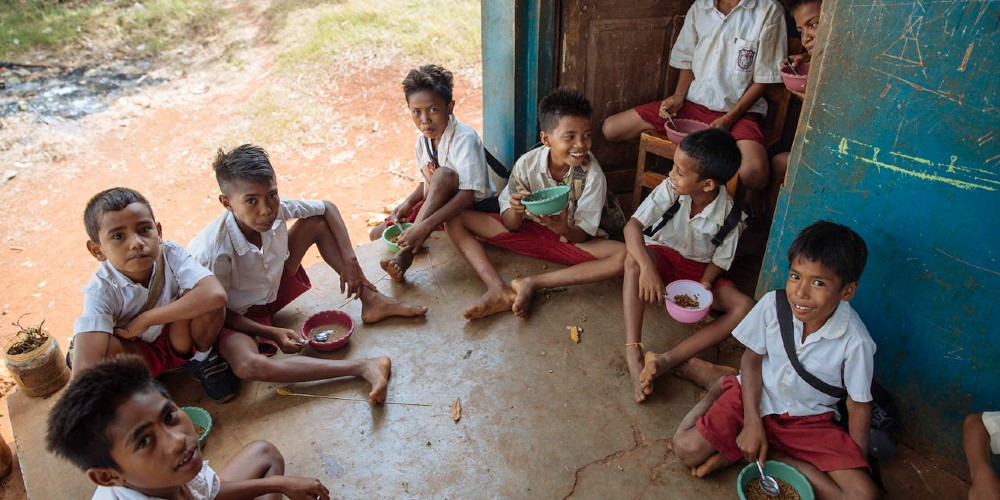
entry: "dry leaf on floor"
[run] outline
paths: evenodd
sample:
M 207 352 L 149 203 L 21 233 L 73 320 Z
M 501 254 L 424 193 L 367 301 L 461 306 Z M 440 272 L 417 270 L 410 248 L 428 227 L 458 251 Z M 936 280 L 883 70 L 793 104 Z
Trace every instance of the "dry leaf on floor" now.
M 582 327 L 576 326 L 568 326 L 567 328 L 570 332 L 570 337 L 575 343 L 579 343 L 581 340 L 580 336 L 583 331 Z
M 452 403 L 451 408 L 451 414 L 454 421 L 457 422 L 461 419 L 462 408 L 460 398 L 456 398 L 456 400 Z

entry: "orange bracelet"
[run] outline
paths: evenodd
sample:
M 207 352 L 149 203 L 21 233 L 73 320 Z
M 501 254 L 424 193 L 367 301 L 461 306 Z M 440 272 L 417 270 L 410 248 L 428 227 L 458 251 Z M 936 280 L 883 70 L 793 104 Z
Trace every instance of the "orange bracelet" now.
M 646 350 L 642 342 L 630 342 L 625 344 L 626 347 L 634 346 L 638 347 L 642 350 Z

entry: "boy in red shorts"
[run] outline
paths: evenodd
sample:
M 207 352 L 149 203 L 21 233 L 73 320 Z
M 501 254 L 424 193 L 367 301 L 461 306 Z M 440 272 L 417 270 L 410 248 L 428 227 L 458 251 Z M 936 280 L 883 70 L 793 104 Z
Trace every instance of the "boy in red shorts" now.
M 312 286 L 300 264 L 307 249 L 315 244 L 324 260 L 339 273 L 341 291 L 362 301 L 362 321 L 372 324 L 390 316 L 419 316 L 426 313 L 426 308 L 409 305 L 383 295 L 366 279 L 352 248 L 346 227 L 336 207 L 328 201 L 279 198 L 276 177 L 266 152 L 262 148 L 246 144 L 226 153 L 220 151 L 213 165 L 221 191 L 220 201 L 227 211 L 204 229 L 188 246 L 191 254 L 214 273 L 228 293 L 229 300 L 224 329 L 220 336 L 220 349 L 239 378 L 285 383 L 317 380 L 345 376 L 360 376 L 371 384 L 370 400 L 373 405 L 384 401 L 391 361 L 386 357 L 357 360 L 334 360 L 301 356 L 267 359 L 279 347 L 284 353 L 297 353 L 307 344 L 299 332 L 271 325 L 272 316 Z M 300 219 L 289 227 L 288 221 Z
M 818 498 L 877 499 L 878 489 L 869 475 L 867 458 L 871 413 L 874 342 L 848 301 L 856 291 L 868 254 L 864 241 L 850 228 L 822 220 L 804 229 L 794 240 L 788 252 L 790 268 L 785 290 L 767 293 L 732 334 L 747 347 L 741 361 L 740 375 L 724 377 L 719 395 L 703 415 L 686 419 L 673 438 L 675 454 L 700 477 L 741 458 L 762 463 L 770 455 L 794 466 L 808 478 Z M 837 412 L 837 392 L 846 393 L 849 433 L 833 421 L 843 417 Z
M 526 320 L 534 291 L 545 288 L 598 282 L 621 274 L 625 250 L 620 242 L 608 240 L 599 227 L 606 196 L 606 179 L 595 158 L 590 152 L 592 107 L 585 97 L 573 90 L 560 88 L 541 100 L 538 111 L 542 146 L 527 152 L 516 162 L 506 189 L 499 195 L 500 215 L 466 210 L 445 226 L 450 238 L 487 287 L 486 293 L 463 314 L 469 320 L 509 310 Z M 487 256 L 481 241 L 525 255 L 569 266 L 552 272 L 515 279 L 508 286 Z M 533 191 L 559 185 L 571 186 L 570 200 L 566 209 L 556 215 L 536 217 L 527 212 L 521 200 Z
M 678 374 L 696 382 L 702 377 L 696 373 L 705 362 L 693 359 L 696 354 L 723 341 L 753 306 L 752 300 L 738 290 L 731 281 L 720 276 L 732 263 L 741 230 L 743 214 L 725 190 L 725 183 L 735 175 L 740 163 L 740 151 L 730 133 L 715 128 L 688 135 L 680 144 L 669 176 L 649 194 L 626 225 L 624 233 L 628 253 L 625 263 L 623 291 L 626 343 L 626 357 L 636 402 L 642 402 L 652 391 L 652 380 L 676 368 Z M 645 303 L 663 304 L 666 284 L 679 279 L 697 281 L 714 293 L 713 309 L 724 313 L 664 354 L 645 352 L 641 340 Z

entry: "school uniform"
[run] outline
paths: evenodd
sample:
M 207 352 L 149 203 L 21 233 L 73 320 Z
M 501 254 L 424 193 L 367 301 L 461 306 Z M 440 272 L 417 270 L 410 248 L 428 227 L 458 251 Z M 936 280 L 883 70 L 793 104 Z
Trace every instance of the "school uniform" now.
M 712 263 L 724 270 L 728 270 L 734 258 L 740 234 L 746 225 L 741 222 L 727 234 L 719 246 L 715 246 L 712 241 L 733 208 L 734 202 L 724 188 L 720 188 L 715 199 L 693 218 L 690 214 L 692 201 L 690 195 L 677 195 L 668 178 L 661 182 L 643 201 L 632 217 L 642 224 L 644 228 L 658 225 L 662 217 L 676 201 L 681 206 L 670 220 L 652 235 L 644 235 L 644 243 L 656 254 L 659 274 L 666 283 L 679 279 L 688 279 L 700 282 L 708 264 Z M 719 278 L 714 286 L 735 286 L 729 279 Z
M 588 164 L 584 167 L 569 168 L 562 179 L 554 179 L 548 169 L 550 150 L 549 146 L 541 146 L 522 155 L 516 163 L 506 188 L 498 198 L 501 214 L 490 214 L 502 223 L 502 215 L 510 206 L 510 196 L 522 189 L 532 192 L 545 188 L 571 184 L 574 169 L 580 169 L 575 176 L 584 180 L 578 197 L 570 196 L 567 215 L 570 225 L 578 227 L 591 236 L 600 237 L 606 236 L 599 227 L 607 190 L 606 179 L 594 155 L 588 151 Z M 572 265 L 596 259 L 593 255 L 579 248 L 573 243 L 565 241 L 556 233 L 545 226 L 525 218 L 519 230 L 502 233 L 485 241 L 492 245 L 508 249 L 520 254 L 566 265 Z
M 985 426 L 990 437 L 990 446 L 993 454 L 1000 454 L 1000 411 L 994 411 L 990 412 L 982 412 L 982 419 Z
M 837 399 L 815 388 L 800 377 L 790 363 L 783 344 L 775 305 L 776 295 L 773 291 L 765 295 L 733 332 L 733 336 L 749 349 L 763 356 L 761 371 L 763 383 L 760 404 L 760 412 L 770 447 L 780 450 L 797 459 L 811 463 L 823 471 L 867 467 L 866 451 L 859 450 L 849 434 L 833 421 L 840 418 L 836 408 Z M 847 302 L 841 302 L 833 314 L 821 328 L 802 341 L 803 323 L 793 317 L 793 330 L 797 356 L 806 370 L 827 384 L 844 388 L 854 401 L 862 403 L 872 401 L 871 385 L 874 368 L 875 344 L 860 318 Z M 735 440 L 744 426 L 740 376 L 729 376 L 722 383 L 723 392 L 706 414 L 695 421 L 699 431 L 727 460 L 734 461 L 742 457 Z
M 88 284 L 83 288 L 84 302 L 82 315 L 74 322 L 73 335 L 89 332 L 100 332 L 113 335 L 115 328 L 124 327 L 141 312 L 149 297 L 148 284 L 135 283 L 119 271 L 108 260 L 100 261 L 99 267 Z M 152 308 L 164 306 L 176 300 L 186 291 L 191 289 L 204 278 L 211 275 L 210 271 L 200 264 L 177 243 L 165 240 L 160 247 L 164 264 L 164 283 L 162 293 Z M 153 325 L 132 340 L 141 351 L 152 375 L 156 376 L 182 365 L 190 359 L 190 355 L 183 356 L 175 352 L 169 342 L 169 325 Z M 158 262 L 154 262 L 153 277 L 158 273 Z
M 218 495 L 221 489 L 221 481 L 213 469 L 208 465 L 208 461 L 204 461 L 200 472 L 186 484 L 191 500 L 212 500 Z M 98 486 L 93 496 L 93 500 L 158 500 L 159 497 L 152 497 L 124 486 Z

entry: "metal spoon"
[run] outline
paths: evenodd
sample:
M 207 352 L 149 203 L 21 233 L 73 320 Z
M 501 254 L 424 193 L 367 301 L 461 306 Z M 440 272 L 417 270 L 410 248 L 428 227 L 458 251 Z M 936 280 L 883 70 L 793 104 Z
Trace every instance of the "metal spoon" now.
M 760 461 L 755 461 L 760 473 L 759 483 L 763 491 L 772 497 L 778 496 L 780 492 L 780 488 L 776 480 L 772 477 L 766 475 Z
M 319 342 L 323 342 L 327 341 L 331 332 L 330 330 L 325 330 L 314 334 L 311 340 L 315 340 Z
M 793 64 L 793 61 L 791 57 L 786 57 L 786 62 L 789 68 L 793 75 L 800 76 Z
M 679 130 L 672 118 L 670 113 L 668 112 L 664 114 L 667 120 L 670 124 L 672 129 L 675 130 L 679 131 Z

